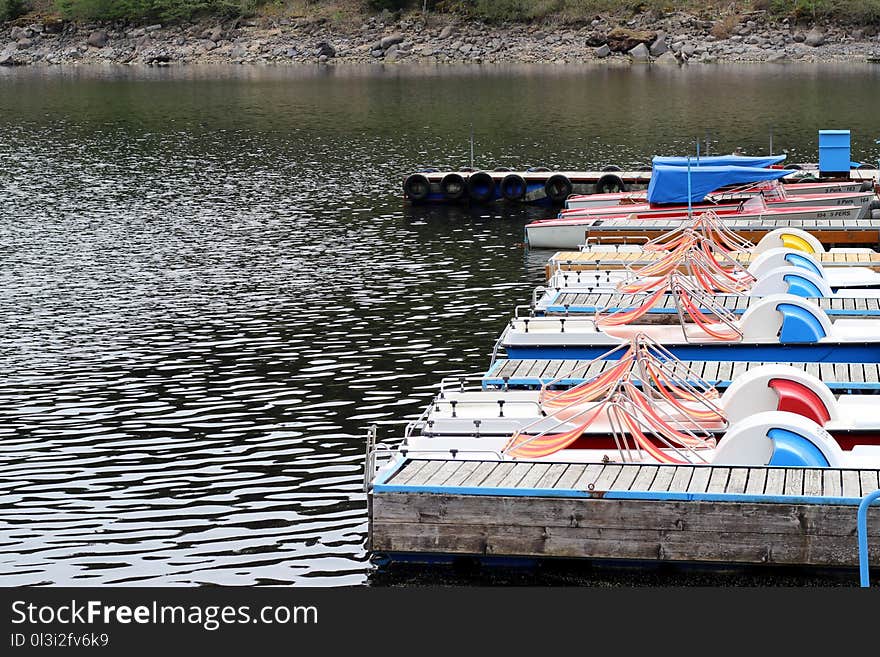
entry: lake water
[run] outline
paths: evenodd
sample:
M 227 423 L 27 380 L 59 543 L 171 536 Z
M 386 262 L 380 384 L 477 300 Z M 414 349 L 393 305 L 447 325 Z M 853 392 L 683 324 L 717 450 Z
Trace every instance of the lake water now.
M 0 69 L 0 584 L 279 584 L 344 585 L 378 582 L 365 552 L 366 504 L 361 488 L 365 427 L 378 423 L 381 438 L 394 443 L 405 419 L 419 414 L 443 376 L 485 370 L 496 338 L 516 305 L 527 302 L 549 253 L 523 250 L 523 225 L 547 211 L 501 205 L 479 209 L 406 207 L 400 190 L 403 173 L 427 165 L 456 168 L 468 164 L 470 129 L 475 133 L 477 167 L 544 165 L 571 169 L 644 164 L 655 154 L 683 154 L 709 135 L 711 152 L 767 153 L 771 129 L 776 151 L 788 148 L 791 161 L 816 161 L 818 129 L 852 128 L 854 159 L 875 162 L 880 154 L 880 115 L 875 110 L 879 67 L 853 65 L 803 68 L 767 65 L 678 67 L 386 68 Z

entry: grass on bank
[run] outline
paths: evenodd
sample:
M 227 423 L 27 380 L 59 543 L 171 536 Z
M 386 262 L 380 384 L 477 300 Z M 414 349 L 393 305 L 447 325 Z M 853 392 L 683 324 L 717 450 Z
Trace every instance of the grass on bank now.
M 398 12 L 427 10 L 433 16 L 454 16 L 477 19 L 492 23 L 537 21 L 559 23 L 584 23 L 600 15 L 623 18 L 648 11 L 663 13 L 687 11 L 715 19 L 761 10 L 802 21 L 827 20 L 858 24 L 880 24 L 880 0 L 683 0 L 675 2 L 668 0 L 288 0 L 0 0 L 0 20 L 7 20 L 32 11 L 57 14 L 69 19 L 139 21 L 156 20 L 169 22 L 192 19 L 201 16 L 246 16 L 254 14 L 361 18 L 382 11 Z

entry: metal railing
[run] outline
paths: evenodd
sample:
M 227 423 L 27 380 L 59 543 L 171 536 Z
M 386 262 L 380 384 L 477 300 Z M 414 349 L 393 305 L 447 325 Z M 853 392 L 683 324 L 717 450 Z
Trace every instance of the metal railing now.
M 859 504 L 857 518 L 858 548 L 859 557 L 860 587 L 869 587 L 870 585 L 867 520 L 868 510 L 871 504 L 880 498 L 880 490 L 877 490 L 864 496 Z

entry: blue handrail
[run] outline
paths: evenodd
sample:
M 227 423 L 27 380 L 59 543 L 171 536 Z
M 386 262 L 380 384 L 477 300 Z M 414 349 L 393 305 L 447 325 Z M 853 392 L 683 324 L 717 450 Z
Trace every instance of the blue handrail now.
M 868 509 L 872 503 L 880 499 L 880 489 L 864 496 L 861 501 L 858 508 L 857 521 L 860 579 L 860 583 L 861 587 L 869 587 L 870 585 L 867 525 L 867 515 Z

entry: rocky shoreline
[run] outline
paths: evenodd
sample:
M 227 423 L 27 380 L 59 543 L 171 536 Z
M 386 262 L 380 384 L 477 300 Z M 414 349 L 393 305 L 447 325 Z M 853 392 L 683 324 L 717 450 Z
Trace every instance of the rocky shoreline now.
M 0 65 L 64 65 L 94 63 L 145 65 L 197 64 L 372 63 L 578 63 L 590 61 L 684 63 L 795 61 L 860 61 L 880 59 L 880 32 L 876 27 L 795 24 L 786 19 L 778 21 L 764 11 L 709 21 L 683 12 L 658 17 L 645 14 L 623 22 L 599 18 L 585 25 L 488 25 L 477 22 L 456 21 L 445 16 L 373 16 L 358 24 L 339 24 L 320 18 L 261 18 L 165 25 L 78 24 L 57 19 L 38 21 L 19 20 L 0 26 Z

